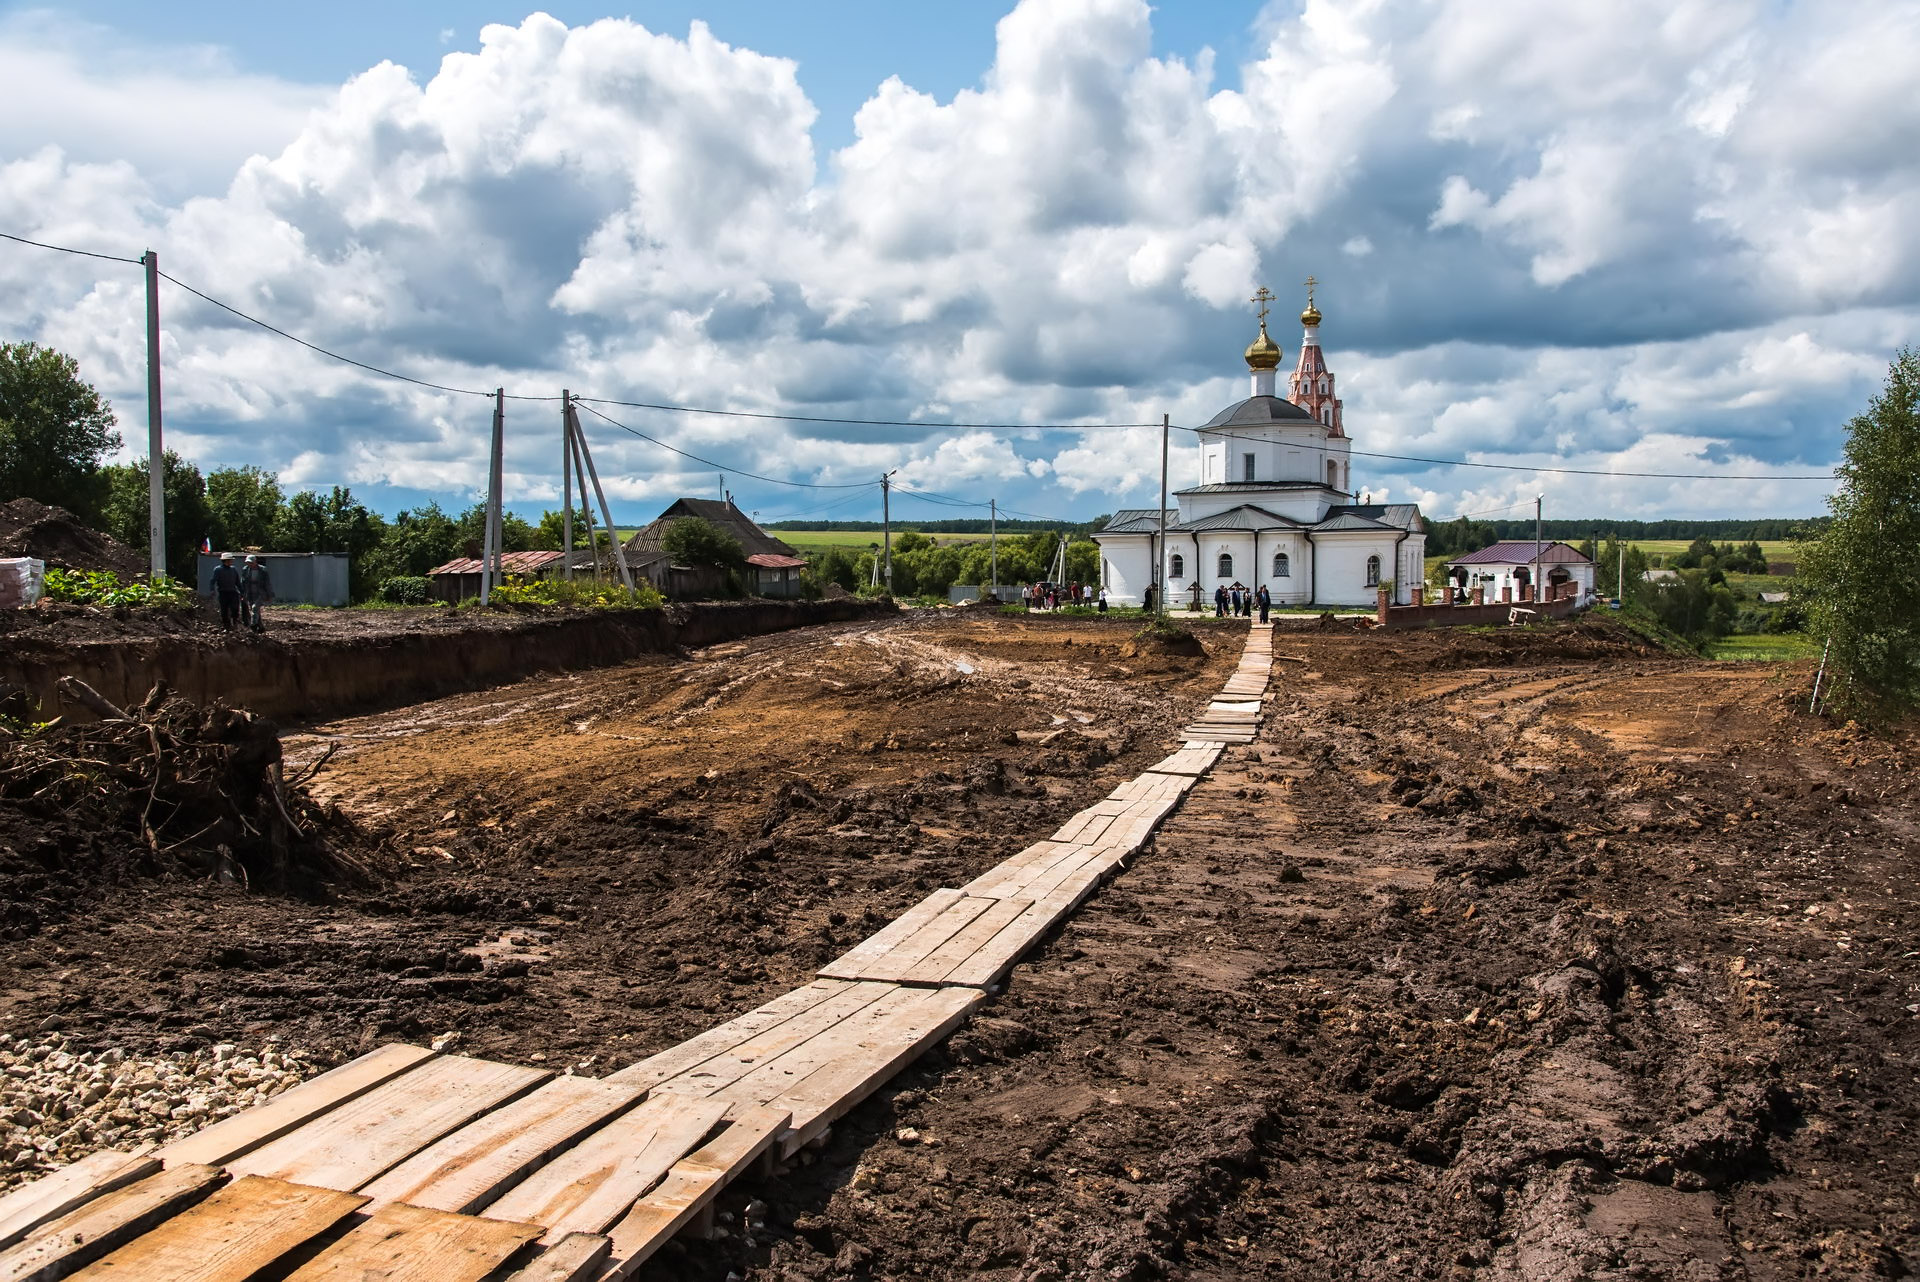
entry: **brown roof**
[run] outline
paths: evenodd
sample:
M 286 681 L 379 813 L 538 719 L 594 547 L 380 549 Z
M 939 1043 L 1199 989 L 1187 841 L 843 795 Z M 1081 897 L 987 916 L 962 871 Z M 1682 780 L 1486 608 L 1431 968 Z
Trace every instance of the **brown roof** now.
M 502 568 L 508 573 L 526 574 L 535 573 L 562 558 L 562 552 L 549 550 L 504 553 L 501 557 Z M 428 571 L 430 576 L 447 574 L 479 574 L 485 568 L 480 558 L 459 558 Z
M 623 546 L 634 552 L 653 552 L 659 550 L 666 531 L 674 521 L 687 517 L 700 517 L 734 534 L 749 557 L 761 554 L 793 556 L 795 549 L 762 530 L 730 502 L 680 497 L 652 522 L 635 533 Z
M 756 567 L 774 569 L 804 568 L 806 561 L 801 558 L 772 553 L 762 553 L 748 556 L 747 563 Z

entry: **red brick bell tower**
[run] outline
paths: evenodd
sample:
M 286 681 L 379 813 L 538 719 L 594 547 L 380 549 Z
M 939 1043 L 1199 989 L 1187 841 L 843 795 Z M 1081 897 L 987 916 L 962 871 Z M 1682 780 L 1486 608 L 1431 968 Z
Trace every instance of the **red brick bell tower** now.
M 1305 409 L 1330 429 L 1331 436 L 1344 437 L 1341 400 L 1337 398 L 1335 378 L 1327 367 L 1318 338 L 1318 327 L 1323 317 L 1314 304 L 1315 277 L 1309 276 L 1306 282 L 1308 293 L 1307 308 L 1300 314 L 1304 332 L 1296 370 L 1290 375 L 1288 399 Z

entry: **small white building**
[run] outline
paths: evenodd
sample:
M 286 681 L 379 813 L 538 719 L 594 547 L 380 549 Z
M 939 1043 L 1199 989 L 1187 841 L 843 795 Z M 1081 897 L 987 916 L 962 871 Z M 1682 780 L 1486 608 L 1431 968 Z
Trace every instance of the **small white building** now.
M 1161 515 L 1154 509 L 1119 510 L 1093 539 L 1101 548 L 1101 582 L 1112 602 L 1141 603 L 1159 560 L 1170 605 L 1198 598 L 1208 604 L 1218 586 L 1267 587 L 1275 605 L 1373 606 L 1380 584 L 1392 582 L 1394 602 L 1404 604 L 1424 578 L 1425 526 L 1417 505 L 1354 503 L 1341 403 L 1319 345 L 1320 315 L 1309 294 L 1299 365 L 1290 377 L 1288 399 L 1275 395 L 1281 348 L 1268 336 L 1263 304 L 1259 336 L 1244 352 L 1252 383 L 1250 398 L 1225 408 L 1199 430 L 1202 470 L 1198 485 L 1175 492 L 1178 506 L 1165 514 L 1165 545 L 1160 545 Z
M 1458 592 L 1462 593 L 1484 587 L 1486 601 L 1500 601 L 1503 589 L 1510 589 L 1513 601 L 1521 599 L 1523 587 L 1531 583 L 1537 561 L 1540 576 L 1551 589 L 1568 582 L 1577 583 L 1582 598 L 1596 591 L 1596 565 L 1575 547 L 1562 542 L 1508 540 L 1446 562 L 1445 575 Z

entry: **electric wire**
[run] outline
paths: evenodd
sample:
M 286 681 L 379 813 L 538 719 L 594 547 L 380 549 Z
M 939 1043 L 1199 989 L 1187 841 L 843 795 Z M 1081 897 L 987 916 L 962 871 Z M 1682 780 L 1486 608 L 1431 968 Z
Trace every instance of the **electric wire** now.
M 819 416 L 733 410 L 667 403 L 643 403 L 605 398 L 575 396 L 575 401 L 590 401 L 601 404 L 674 413 L 699 414 L 773 421 L 865 426 L 909 427 L 933 430 L 970 430 L 1020 432 L 1031 431 L 1088 431 L 1108 429 L 1132 429 L 1162 426 L 1157 423 L 1033 424 L 978 422 L 932 422 L 928 421 Z
M 769 477 L 730 466 L 680 449 L 610 417 L 590 404 L 584 404 L 576 396 L 575 403 L 611 425 L 675 454 L 728 473 L 768 483 L 817 490 L 836 490 L 865 489 L 874 485 L 878 482 L 842 483 L 838 484 L 814 483 Z
M 62 253 L 110 261 L 142 265 L 143 260 L 41 242 L 9 233 L 0 232 L 0 237 L 23 244 Z

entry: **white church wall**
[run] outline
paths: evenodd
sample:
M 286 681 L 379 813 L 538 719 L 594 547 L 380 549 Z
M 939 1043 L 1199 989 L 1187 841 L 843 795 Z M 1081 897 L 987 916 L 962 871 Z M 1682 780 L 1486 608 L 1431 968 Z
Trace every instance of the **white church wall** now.
M 1151 535 L 1114 535 L 1094 539 L 1101 551 L 1103 577 L 1102 586 L 1106 588 L 1110 604 L 1139 605 L 1143 602 L 1145 589 L 1152 582 Z
M 1376 587 L 1367 582 L 1367 562 L 1370 557 L 1380 558 L 1380 579 L 1392 577 L 1396 561 L 1394 536 L 1360 531 L 1351 533 L 1325 533 L 1314 536 L 1316 578 L 1315 599 L 1319 604 L 1371 606 L 1377 601 Z
M 1262 535 L 1260 551 L 1262 582 L 1267 586 L 1275 604 L 1295 605 L 1311 603 L 1312 597 L 1312 550 L 1304 535 L 1296 532 Z M 1274 574 L 1273 559 L 1276 553 L 1285 553 L 1288 559 L 1288 574 L 1284 577 Z

